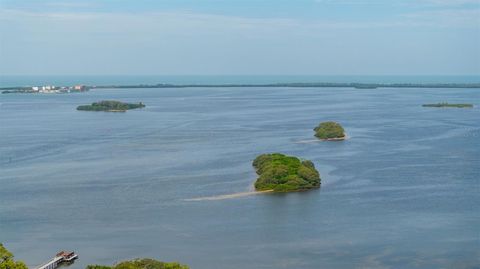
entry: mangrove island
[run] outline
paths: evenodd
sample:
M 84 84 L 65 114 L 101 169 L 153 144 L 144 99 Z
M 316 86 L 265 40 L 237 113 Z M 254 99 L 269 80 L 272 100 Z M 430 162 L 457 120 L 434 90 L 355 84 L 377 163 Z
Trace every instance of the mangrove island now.
M 443 107 L 450 108 L 473 108 L 473 105 L 471 104 L 452 104 L 445 102 L 441 103 L 433 104 L 425 104 L 421 105 L 424 107 L 428 107 L 445 108 Z
M 116 112 L 124 112 L 127 110 L 141 108 L 145 107 L 145 105 L 141 102 L 137 104 L 135 103 L 125 103 L 117 101 L 101 101 L 99 102 L 95 102 L 90 105 L 82 105 L 77 107 L 77 110 L 86 111 L 95 111 Z
M 333 141 L 340 140 L 344 140 L 345 136 L 344 129 L 339 123 L 331 121 L 327 121 L 329 122 L 323 122 L 319 124 L 315 129 L 314 127 L 315 135 L 316 137 L 325 140 L 329 140 Z
M 253 161 L 253 165 L 256 170 L 256 172 L 259 176 L 255 183 L 255 189 L 259 191 L 266 191 L 271 190 L 275 192 L 281 192 L 302 191 L 320 187 L 321 181 L 319 173 L 312 162 L 308 160 L 300 160 L 299 158 L 278 153 L 271 154 L 264 154 L 260 155 Z

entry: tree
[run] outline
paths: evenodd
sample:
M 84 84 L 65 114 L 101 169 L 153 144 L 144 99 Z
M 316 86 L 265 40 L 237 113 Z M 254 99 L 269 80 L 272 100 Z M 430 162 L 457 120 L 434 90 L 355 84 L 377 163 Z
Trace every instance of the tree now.
M 315 136 L 321 139 L 326 139 L 343 138 L 346 136 L 345 135 L 343 127 L 338 123 L 331 121 L 327 121 L 329 122 L 323 122 L 319 124 L 315 129 L 314 127 L 315 135 Z
M 185 265 L 180 264 L 176 262 L 164 262 L 152 259 L 145 258 L 143 259 L 137 259 L 126 261 L 121 262 L 112 267 L 99 265 L 88 265 L 85 269 L 189 269 L 189 267 Z
M 259 176 L 254 185 L 256 189 L 261 191 L 266 190 L 272 190 L 276 192 L 284 192 L 306 190 L 320 187 L 320 176 L 313 163 L 308 160 L 301 161 L 297 157 L 276 153 L 271 154 L 264 154 L 260 155 L 254 160 L 252 164 L 255 168 L 257 173 Z
M 0 243 L 0 269 L 28 269 L 26 265 L 21 261 L 14 261 L 13 259 L 14 255 L 10 252 Z

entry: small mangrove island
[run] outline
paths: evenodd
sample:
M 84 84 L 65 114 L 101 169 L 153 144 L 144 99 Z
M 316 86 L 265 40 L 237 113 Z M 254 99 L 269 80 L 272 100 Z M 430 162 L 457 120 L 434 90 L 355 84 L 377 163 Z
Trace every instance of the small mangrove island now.
M 95 265 L 88 265 L 85 269 L 189 269 L 189 267 L 185 265 L 180 264 L 176 262 L 164 262 L 152 259 L 145 258 L 143 259 L 137 259 L 126 261 L 121 262 L 113 266 Z
M 117 101 L 101 101 L 99 102 L 95 102 L 90 105 L 82 105 L 77 107 L 77 110 L 86 111 L 95 111 L 116 112 L 124 112 L 127 110 L 141 108 L 145 107 L 145 105 L 141 102 L 137 104 L 138 103 L 125 103 Z
M 445 102 L 441 103 L 433 104 L 424 104 L 421 106 L 426 107 L 445 108 L 473 108 L 473 104 L 452 104 Z
M 339 140 L 344 140 L 346 136 L 345 135 L 344 129 L 339 123 L 331 121 L 326 121 L 328 122 L 323 122 L 318 125 L 318 126 L 314 128 L 315 134 L 316 137 L 320 139 L 326 140 L 330 140 L 334 141 Z
M 276 192 L 281 192 L 302 191 L 320 187 L 321 181 L 319 173 L 312 162 L 308 160 L 300 160 L 299 158 L 278 153 L 271 154 L 263 154 L 258 156 L 253 162 L 253 166 L 259 176 L 255 183 L 255 189 L 258 191 L 266 191 L 270 190 Z

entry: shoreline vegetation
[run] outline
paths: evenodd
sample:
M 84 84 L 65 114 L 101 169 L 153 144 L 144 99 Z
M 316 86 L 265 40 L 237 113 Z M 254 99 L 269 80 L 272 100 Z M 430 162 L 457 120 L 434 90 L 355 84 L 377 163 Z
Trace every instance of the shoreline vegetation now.
M 29 269 L 23 261 L 16 261 L 14 260 L 14 256 L 9 250 L 4 247 L 2 243 L 0 243 L 0 269 Z
M 182 264 L 178 262 L 167 262 L 159 261 L 154 259 L 146 258 L 136 259 L 119 262 L 112 266 L 98 265 L 87 265 L 85 269 L 189 269 L 189 266 Z M 14 255 L 0 243 L 0 269 L 29 269 L 23 261 L 14 261 Z
M 331 121 L 326 121 L 328 122 L 323 122 L 318 125 L 318 126 L 314 128 L 315 134 L 316 137 L 323 140 L 328 141 L 341 141 L 346 139 L 346 135 L 345 134 L 344 129 L 339 123 Z
M 225 88 L 248 87 L 284 87 L 305 88 L 309 88 L 313 87 L 322 88 L 326 87 L 331 88 L 346 88 L 365 89 L 388 88 L 480 88 L 480 82 L 476 83 L 354 83 L 331 83 L 327 82 L 307 83 L 297 82 L 299 83 L 281 83 L 253 84 L 203 84 L 168 84 L 164 83 L 152 84 L 117 85 L 81 86 L 87 89 L 113 89 L 136 88 L 201 88 L 205 87 L 214 88 L 218 87 Z M 0 87 L 1 93 L 32 93 L 32 87 L 20 86 L 14 87 Z
M 97 265 L 88 265 L 85 269 L 189 269 L 188 265 L 184 265 L 177 262 L 164 262 L 148 258 L 141 259 L 136 259 L 125 261 L 118 263 L 113 266 Z
M 431 104 L 423 104 L 422 107 L 427 107 L 444 108 L 473 108 L 473 104 L 452 104 L 445 102 L 441 103 Z
M 298 191 L 304 191 L 320 187 L 321 181 L 319 172 L 316 169 L 313 163 L 309 160 L 300 160 L 299 158 L 278 153 L 273 153 L 271 154 L 263 154 L 256 157 L 252 164 L 259 176 L 254 185 L 257 191 L 289 192 Z
M 77 110 L 84 111 L 93 111 L 114 112 L 126 112 L 127 110 L 141 108 L 145 107 L 145 106 L 142 102 L 136 103 L 125 103 L 117 101 L 109 100 L 103 100 L 105 101 L 95 102 L 89 105 L 81 105 L 77 107 Z

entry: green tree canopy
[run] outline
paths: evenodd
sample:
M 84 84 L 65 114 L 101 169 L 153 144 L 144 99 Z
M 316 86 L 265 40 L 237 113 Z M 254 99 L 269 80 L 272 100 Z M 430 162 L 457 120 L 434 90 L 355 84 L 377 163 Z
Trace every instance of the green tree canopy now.
M 321 139 L 341 139 L 345 137 L 344 129 L 343 128 L 339 123 L 331 121 L 326 121 L 328 122 L 323 122 L 319 124 L 315 129 L 314 127 L 315 135 L 315 136 Z
M 0 269 L 28 269 L 24 262 L 20 261 L 14 261 L 13 257 L 14 257 L 12 253 L 10 252 L 0 243 Z
M 125 103 L 117 101 L 109 100 L 108 100 L 106 101 L 95 102 L 90 105 L 82 105 L 77 107 L 77 110 L 94 111 L 125 111 L 131 109 L 142 108 L 146 106 L 141 102 L 137 104 L 135 103 Z
M 302 161 L 296 157 L 284 155 L 279 153 L 274 153 L 272 154 L 264 154 L 260 155 L 254 160 L 252 165 L 256 168 L 256 171 L 259 176 L 255 183 L 255 188 L 258 190 L 272 190 L 276 192 L 282 192 L 306 190 L 320 187 L 320 176 L 314 165 L 311 161 L 307 160 Z
M 136 259 L 128 261 L 124 261 L 117 264 L 111 267 L 110 266 L 96 265 L 88 265 L 85 269 L 189 269 L 189 267 L 176 262 L 164 262 L 147 258 L 142 259 Z

